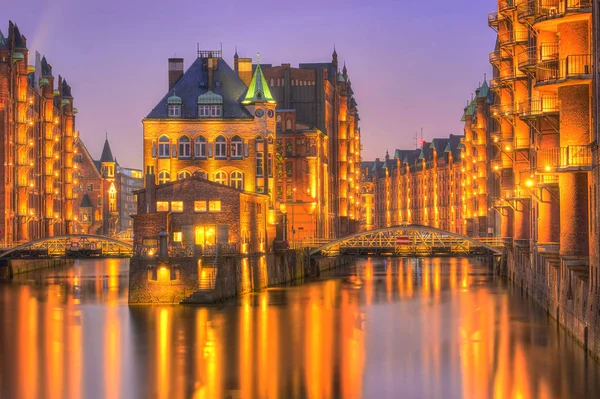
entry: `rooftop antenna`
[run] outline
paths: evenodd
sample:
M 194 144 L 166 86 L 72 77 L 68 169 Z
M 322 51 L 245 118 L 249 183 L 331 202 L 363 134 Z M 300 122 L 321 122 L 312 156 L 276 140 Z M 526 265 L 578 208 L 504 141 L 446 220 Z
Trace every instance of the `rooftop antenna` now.
M 414 136 L 415 145 L 415 149 L 418 149 L 418 134 L 419 133 L 415 132 L 415 138 Z

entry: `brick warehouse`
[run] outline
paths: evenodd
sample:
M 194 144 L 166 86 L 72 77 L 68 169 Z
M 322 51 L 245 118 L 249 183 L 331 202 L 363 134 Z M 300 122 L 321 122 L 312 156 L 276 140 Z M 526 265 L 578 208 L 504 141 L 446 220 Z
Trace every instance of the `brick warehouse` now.
M 134 242 L 135 246 L 157 247 L 156 239 L 162 231 L 168 232 L 171 245 L 186 248 L 193 248 L 197 255 L 209 252 L 218 245 L 221 249 L 232 246 L 234 253 L 264 253 L 270 250 L 275 233 L 272 225 L 268 223 L 268 211 L 269 199 L 267 195 L 248 192 L 221 184 L 209 181 L 199 176 L 195 176 L 159 185 L 155 184 L 152 176 L 148 176 L 145 188 L 134 192 L 138 199 L 138 213 L 133 216 L 134 224 Z
M 0 33 L 0 135 L 3 141 L 0 157 L 0 176 L 2 180 L 0 198 L 0 224 L 2 242 L 8 244 L 70 232 L 72 228 L 73 216 L 72 170 L 73 142 L 75 135 L 75 108 L 70 86 L 59 75 L 56 83 L 50 64 L 36 53 L 35 65 L 29 66 L 30 57 L 26 39 L 19 31 L 17 26 L 10 22 L 7 38 Z

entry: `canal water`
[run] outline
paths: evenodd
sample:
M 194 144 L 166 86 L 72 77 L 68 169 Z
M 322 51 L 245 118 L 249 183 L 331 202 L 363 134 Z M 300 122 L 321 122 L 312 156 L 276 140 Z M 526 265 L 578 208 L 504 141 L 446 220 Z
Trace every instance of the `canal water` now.
M 366 259 L 302 285 L 269 289 L 221 306 L 207 307 L 169 306 L 127 306 L 128 260 L 85 260 L 65 269 L 31 273 L 0 286 L 0 398 L 323 398 L 600 398 L 600 366 L 523 295 L 489 273 L 485 263 L 466 259 Z

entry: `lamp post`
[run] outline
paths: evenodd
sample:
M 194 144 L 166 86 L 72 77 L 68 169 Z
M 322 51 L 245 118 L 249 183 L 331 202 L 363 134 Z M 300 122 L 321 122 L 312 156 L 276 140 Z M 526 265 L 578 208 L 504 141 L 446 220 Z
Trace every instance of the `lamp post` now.
M 296 249 L 295 248 L 295 206 L 296 198 L 295 200 L 296 189 L 297 188 L 293 187 L 292 200 L 292 248 Z

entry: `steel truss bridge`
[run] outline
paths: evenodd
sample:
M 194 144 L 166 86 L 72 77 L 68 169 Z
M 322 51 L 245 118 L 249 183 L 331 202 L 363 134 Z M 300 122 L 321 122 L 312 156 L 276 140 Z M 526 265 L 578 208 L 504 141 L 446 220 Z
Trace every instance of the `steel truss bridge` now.
M 326 256 L 349 255 L 363 255 L 416 256 L 460 256 L 493 255 L 500 256 L 504 245 L 502 238 L 480 238 L 476 239 L 426 226 L 418 225 L 403 225 L 357 233 L 328 243 L 311 251 L 311 256 L 318 255 Z
M 72 257 L 76 258 L 97 257 L 111 258 L 124 257 L 131 257 L 133 253 L 133 247 L 131 243 L 125 242 L 118 239 L 103 236 L 78 234 L 76 235 L 67 235 L 50 237 L 25 243 L 14 247 L 0 254 L 0 259 L 13 258 L 37 258 L 60 257 Z

